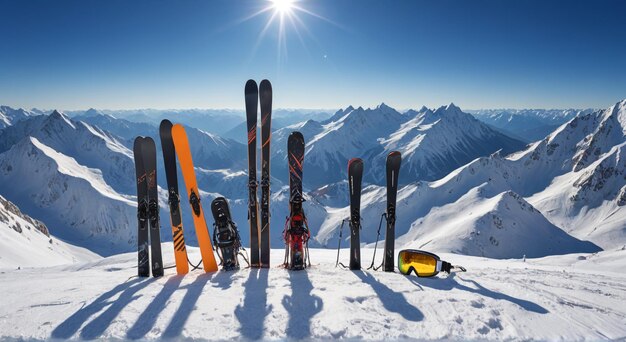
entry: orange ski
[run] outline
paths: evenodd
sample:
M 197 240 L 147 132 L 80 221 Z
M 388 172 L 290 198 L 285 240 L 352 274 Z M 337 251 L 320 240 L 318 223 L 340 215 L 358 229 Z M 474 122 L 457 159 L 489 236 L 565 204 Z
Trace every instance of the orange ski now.
M 186 187 L 190 205 L 191 206 L 196 233 L 201 253 L 203 265 L 205 272 L 213 272 L 218 270 L 218 266 L 214 254 L 208 229 L 201 204 L 192 158 L 186 133 L 183 126 L 179 124 L 175 124 L 172 128 L 172 136 Z

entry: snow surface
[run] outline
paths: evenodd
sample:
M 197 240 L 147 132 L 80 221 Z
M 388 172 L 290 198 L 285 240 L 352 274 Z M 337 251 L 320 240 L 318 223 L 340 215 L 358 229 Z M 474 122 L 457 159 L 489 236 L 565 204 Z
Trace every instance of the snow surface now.
M 0 196 L 0 251 L 0 268 L 34 267 L 51 266 L 100 259 L 97 255 L 85 249 L 68 244 L 50 235 L 47 227 L 42 223 L 24 214 L 11 202 Z
M 163 278 L 133 278 L 136 272 L 136 253 L 130 253 L 106 258 L 99 261 L 45 268 L 0 269 L 0 291 L 4 294 L 0 306 L 0 338 L 35 339 L 154 339 L 158 338 L 223 340 L 230 339 L 302 339 L 388 339 L 535 340 L 592 340 L 625 339 L 626 330 L 626 250 L 615 250 L 593 254 L 577 254 L 537 259 L 498 260 L 449 254 L 439 255 L 445 260 L 465 266 L 469 272 L 428 279 L 374 271 L 352 271 L 334 267 L 336 251 L 315 249 L 310 252 L 314 266 L 306 271 L 287 271 L 278 267 L 206 274 L 196 270 L 185 276 L 176 276 L 171 268 Z M 163 244 L 166 265 L 173 260 L 171 244 Z M 283 256 L 283 250 L 272 250 L 272 261 L 276 266 Z M 369 264 L 373 249 L 363 249 L 363 264 Z M 199 250 L 189 247 L 191 261 L 199 260 Z M 347 262 L 348 251 L 341 250 L 341 260 Z

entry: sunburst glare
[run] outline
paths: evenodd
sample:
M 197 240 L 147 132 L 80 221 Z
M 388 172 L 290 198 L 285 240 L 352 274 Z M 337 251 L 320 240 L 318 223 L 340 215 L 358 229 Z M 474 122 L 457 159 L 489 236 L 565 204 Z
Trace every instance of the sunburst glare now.
M 300 28 L 307 34 L 312 41 L 317 42 L 317 39 L 313 35 L 301 17 L 304 15 L 316 18 L 339 27 L 339 25 L 324 17 L 305 8 L 306 0 L 266 0 L 266 5 L 258 11 L 242 19 L 241 22 L 246 21 L 263 14 L 267 15 L 268 19 L 264 26 L 260 31 L 252 51 L 252 56 L 254 56 L 259 46 L 267 34 L 273 27 L 277 27 L 276 35 L 277 37 L 277 52 L 279 61 L 287 57 L 287 30 L 293 31 L 304 48 L 308 51 L 303 38 L 300 32 Z

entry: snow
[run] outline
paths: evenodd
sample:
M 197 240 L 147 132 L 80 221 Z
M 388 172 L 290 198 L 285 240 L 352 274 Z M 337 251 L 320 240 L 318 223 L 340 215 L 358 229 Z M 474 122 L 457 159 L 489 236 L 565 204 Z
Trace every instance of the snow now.
M 33 137 L 27 137 L 14 146 L 7 152 L 0 154 L 0 193 L 31 216 L 43 221 L 53 229 L 52 233 L 68 242 L 84 247 L 103 255 L 108 255 L 131 250 L 136 244 L 136 229 L 131 229 L 136 223 L 136 203 L 114 191 L 103 179 L 101 171 L 78 164 L 76 160 L 57 151 Z M 24 181 L 27 174 L 29 181 Z
M 0 252 L 0 268 L 35 267 L 50 266 L 66 264 L 76 262 L 92 261 L 100 258 L 86 249 L 70 245 L 50 235 L 48 229 L 43 223 L 25 215 L 12 203 L 0 195 Z
M 314 266 L 306 271 L 289 271 L 276 267 L 261 270 L 251 269 L 210 274 L 194 271 L 185 276 L 176 276 L 171 268 L 163 278 L 132 278 L 136 272 L 136 253 L 131 253 L 109 257 L 99 261 L 46 268 L 5 269 L 0 272 L 0 291 L 4 294 L 0 306 L 0 329 L 2 338 L 34 339 L 155 339 L 159 338 L 224 340 L 237 339 L 388 339 L 539 340 L 593 340 L 618 339 L 626 337 L 626 277 L 623 266 L 616 270 L 613 265 L 625 265 L 626 251 L 620 250 L 591 254 L 577 254 L 537 259 L 496 260 L 441 253 L 442 259 L 465 266 L 469 272 L 427 279 L 393 273 L 366 271 L 351 271 L 334 267 L 335 251 L 312 249 L 311 256 Z M 283 256 L 283 250 L 272 250 L 272 261 L 276 266 Z M 166 264 L 173 261 L 170 245 L 164 245 Z M 373 249 L 363 249 L 363 263 L 368 265 Z M 190 260 L 199 260 L 199 250 L 189 247 Z M 342 258 L 347 258 L 347 251 L 342 250 Z M 45 292 L 39 285 L 45 282 Z

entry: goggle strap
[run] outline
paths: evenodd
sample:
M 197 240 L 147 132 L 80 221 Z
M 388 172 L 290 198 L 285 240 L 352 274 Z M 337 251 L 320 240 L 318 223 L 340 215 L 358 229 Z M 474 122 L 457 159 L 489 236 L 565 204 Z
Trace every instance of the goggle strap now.
M 438 261 L 437 264 L 437 270 L 445 272 L 449 274 L 451 271 L 453 267 L 450 263 L 443 261 Z M 441 267 L 439 266 L 440 264 L 441 262 Z

